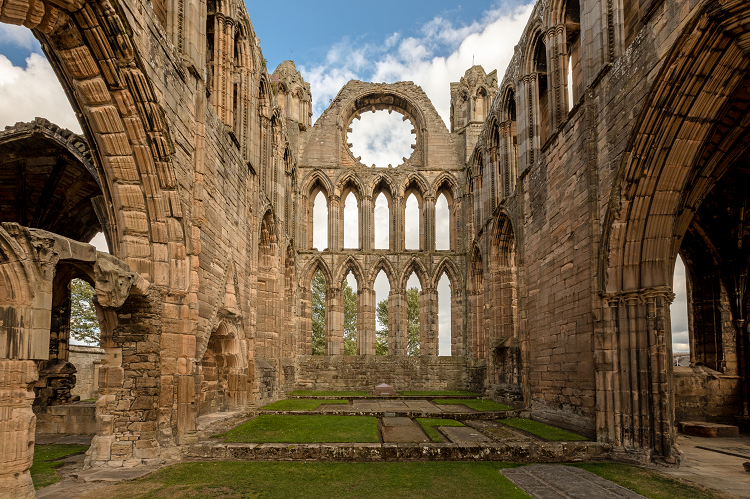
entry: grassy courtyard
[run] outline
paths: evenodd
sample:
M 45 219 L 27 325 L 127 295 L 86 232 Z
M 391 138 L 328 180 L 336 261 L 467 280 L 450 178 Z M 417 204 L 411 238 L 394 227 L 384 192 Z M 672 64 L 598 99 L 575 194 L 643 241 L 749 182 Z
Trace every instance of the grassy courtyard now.
M 420 425 L 424 431 L 433 442 L 443 442 L 444 440 L 436 428 L 439 426 L 455 426 L 459 427 L 465 425 L 453 419 L 431 418 L 416 418 L 416 420 Z
M 261 443 L 375 443 L 379 442 L 378 433 L 378 418 L 367 416 L 291 415 L 261 415 L 219 436 L 226 442 Z
M 337 499 L 343 498 L 402 499 L 420 497 L 439 499 L 501 497 L 505 499 L 526 498 L 530 497 L 499 473 L 499 469 L 518 466 L 507 463 L 476 462 L 343 463 L 287 462 L 196 462 L 173 465 L 136 481 L 123 483 L 91 492 L 81 499 L 156 499 L 219 498 L 223 499 L 274 498 Z M 653 471 L 621 464 L 597 463 L 576 465 L 652 499 L 684 498 L 699 499 L 728 499 L 727 495 L 684 484 Z
M 367 396 L 369 392 L 363 391 L 314 391 L 298 390 L 287 393 L 288 396 L 299 396 L 322 397 L 326 397 L 330 396 L 337 397 L 362 396 Z
M 480 399 L 436 399 L 431 402 L 440 405 L 464 405 L 476 411 L 498 411 L 513 410 L 513 407 L 490 400 Z
M 287 399 L 278 401 L 260 408 L 262 410 L 287 411 L 314 411 L 318 409 L 320 405 L 330 404 L 343 405 L 349 404 L 347 400 L 326 400 L 304 399 Z
M 548 441 L 579 441 L 588 440 L 588 438 L 569 431 L 545 424 L 534 420 L 519 418 L 508 418 L 497 420 L 501 423 L 525 431 Z

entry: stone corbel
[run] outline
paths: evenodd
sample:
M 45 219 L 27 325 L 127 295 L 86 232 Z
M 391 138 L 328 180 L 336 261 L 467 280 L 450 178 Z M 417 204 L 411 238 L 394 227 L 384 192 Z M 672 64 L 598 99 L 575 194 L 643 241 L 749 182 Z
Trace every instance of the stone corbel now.
M 111 260 L 108 254 L 98 252 L 94 270 L 95 290 L 98 304 L 103 308 L 116 309 L 122 306 L 131 293 L 143 295 L 151 284 L 139 274 L 122 267 Z

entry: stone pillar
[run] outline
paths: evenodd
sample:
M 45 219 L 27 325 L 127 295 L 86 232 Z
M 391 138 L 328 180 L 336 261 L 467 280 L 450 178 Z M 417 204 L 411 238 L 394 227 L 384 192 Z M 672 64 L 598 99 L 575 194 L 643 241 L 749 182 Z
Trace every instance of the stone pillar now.
M 339 247 L 339 202 L 340 201 L 339 197 L 331 195 L 329 199 L 329 205 L 328 222 L 329 226 L 328 235 L 328 247 L 329 251 L 340 251 L 342 247 Z
M 436 245 L 435 236 L 435 198 L 432 196 L 425 196 L 424 201 L 424 214 L 423 218 L 424 234 L 424 242 L 422 249 L 427 252 L 431 252 L 435 250 Z
M 421 346 L 420 351 L 421 355 L 429 355 L 434 356 L 438 355 L 439 327 L 439 322 L 438 305 L 439 307 L 437 288 L 425 288 L 420 294 L 420 322 L 421 326 L 420 337 Z
M 16 360 L 2 359 L 0 363 L 0 487 L 3 496 L 23 499 L 35 497 L 35 492 L 29 470 L 33 461 L 36 418 L 32 410 L 34 395 L 31 387 L 37 379 L 37 368 L 34 360 Z
M 359 225 L 360 235 L 360 246 L 363 251 L 371 251 L 374 247 L 374 228 L 373 224 L 374 218 L 374 211 L 373 198 L 370 196 L 361 196 L 361 206 L 359 207 L 360 221 Z
M 451 304 L 451 356 L 466 356 L 463 330 L 463 326 L 466 322 L 463 317 L 464 306 L 463 293 L 461 289 L 453 288 L 452 285 Z
M 344 310 L 343 301 L 343 293 L 340 287 L 328 286 L 326 296 L 327 294 L 327 317 L 331 317 L 327 321 L 326 345 L 325 350 L 326 355 L 343 355 L 343 349 Z
M 389 306 L 389 340 L 388 345 L 389 355 L 407 355 L 407 302 L 405 289 L 391 289 L 388 300 Z
M 393 209 L 391 213 L 392 221 L 391 219 L 392 226 L 390 244 L 391 251 L 396 252 L 404 251 L 405 245 L 404 216 L 405 201 L 400 197 L 394 196 L 393 203 Z
M 376 351 L 376 297 L 374 289 L 370 287 L 358 291 L 358 324 L 359 328 L 357 354 L 360 355 L 375 355 Z

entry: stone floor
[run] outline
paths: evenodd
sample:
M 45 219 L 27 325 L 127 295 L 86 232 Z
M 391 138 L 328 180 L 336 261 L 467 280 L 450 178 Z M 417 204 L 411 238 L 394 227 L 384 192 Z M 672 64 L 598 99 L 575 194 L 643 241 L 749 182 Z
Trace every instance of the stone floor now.
M 535 499 L 574 499 L 585 498 L 608 499 L 645 499 L 644 497 L 614 483 L 581 469 L 562 465 L 535 464 L 516 468 L 504 469 L 499 472 L 505 476 Z
M 670 468 L 656 467 L 655 469 L 672 476 L 735 495 L 743 499 L 750 498 L 750 473 L 744 471 L 743 462 L 750 461 L 750 436 L 746 435 L 734 438 L 706 438 L 679 434 L 677 442 L 684 454 L 682 465 L 678 468 Z

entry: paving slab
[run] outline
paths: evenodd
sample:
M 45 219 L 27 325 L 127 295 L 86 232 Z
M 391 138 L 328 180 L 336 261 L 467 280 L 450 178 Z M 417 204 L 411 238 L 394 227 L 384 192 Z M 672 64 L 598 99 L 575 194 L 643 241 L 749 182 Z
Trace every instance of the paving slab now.
M 133 480 L 144 476 L 158 470 L 162 466 L 140 466 L 129 468 L 95 468 L 87 470 L 75 472 L 70 475 L 74 479 L 88 483 L 99 482 L 106 482 L 113 483 Z
M 435 407 L 439 409 L 439 410 L 443 412 L 458 413 L 473 413 L 477 412 L 462 404 L 450 404 L 440 405 L 436 404 Z
M 458 443 L 492 442 L 491 439 L 474 428 L 467 427 L 438 426 L 439 430 L 448 437 L 451 442 Z
M 585 498 L 608 499 L 645 499 L 644 497 L 614 483 L 579 468 L 561 465 L 534 464 L 517 468 L 499 470 L 501 473 L 535 499 L 576 499 Z
M 384 417 L 382 420 L 382 433 L 383 441 L 387 443 L 419 443 L 430 442 L 430 440 L 419 426 L 418 426 L 408 418 L 402 417 Z
M 734 450 L 736 448 L 745 449 L 750 448 L 750 437 L 744 435 L 737 438 L 706 438 L 679 434 L 676 442 L 683 453 L 683 460 L 680 466 L 676 468 L 656 468 L 660 472 L 746 499 L 750 499 L 750 473 L 745 471 L 743 465 L 749 459 L 741 457 L 706 449 L 706 447 Z
M 527 442 L 535 440 L 543 440 L 533 436 L 509 426 L 500 423 L 494 420 L 469 420 L 464 422 L 466 425 L 476 429 L 489 437 L 495 441 L 502 442 Z

